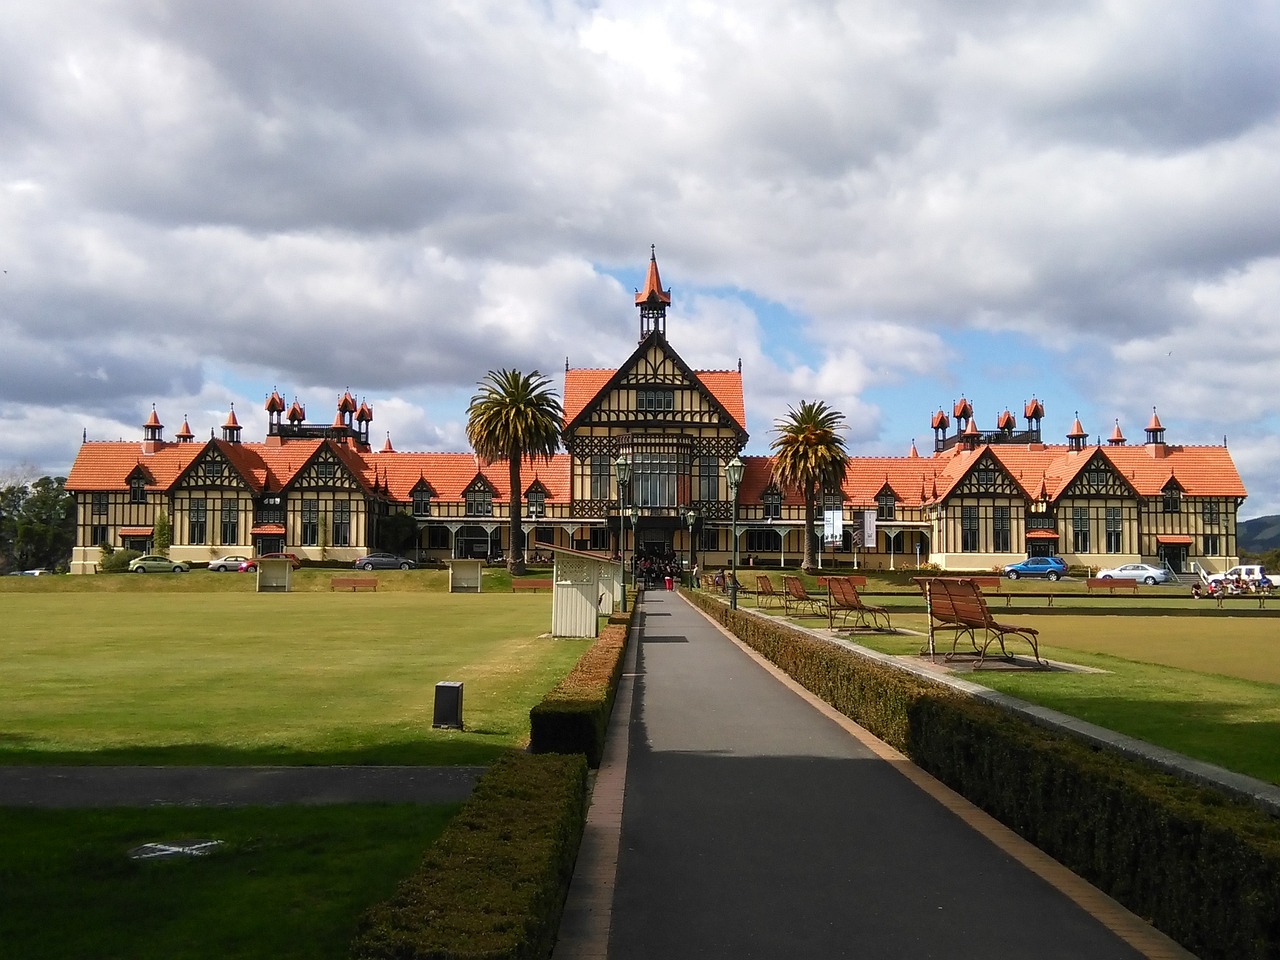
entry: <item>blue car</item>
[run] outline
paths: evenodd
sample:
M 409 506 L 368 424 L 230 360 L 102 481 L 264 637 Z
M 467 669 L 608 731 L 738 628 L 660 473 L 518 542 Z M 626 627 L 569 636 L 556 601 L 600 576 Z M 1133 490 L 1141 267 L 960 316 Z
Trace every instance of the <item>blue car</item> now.
M 1003 568 L 1004 575 L 1010 579 L 1014 580 L 1024 577 L 1042 577 L 1052 581 L 1057 581 L 1067 574 L 1067 566 L 1063 558 L 1051 556 L 1037 556 L 1028 558 L 1017 563 L 1009 564 Z

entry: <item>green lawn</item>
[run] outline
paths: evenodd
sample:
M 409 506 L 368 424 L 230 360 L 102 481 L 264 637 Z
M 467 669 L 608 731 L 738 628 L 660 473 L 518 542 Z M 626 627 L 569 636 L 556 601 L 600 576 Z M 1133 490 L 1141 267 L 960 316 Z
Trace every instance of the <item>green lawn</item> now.
M 213 574 L 73 577 L 23 578 L 22 588 L 4 590 L 0 634 L 0 763 L 483 763 L 527 738 L 529 708 L 568 671 L 590 641 L 550 639 L 550 595 L 499 593 L 455 595 L 439 592 L 439 571 L 379 574 L 379 592 L 256 594 L 249 575 Z M 444 680 L 464 682 L 464 733 L 432 730 L 434 684 Z
M 338 960 L 346 957 L 362 911 L 389 895 L 440 833 L 458 807 L 358 806 L 225 809 L 160 808 L 140 810 L 51 811 L 0 809 L 0 877 L 5 895 L 0 915 L 0 955 L 27 960 L 262 960 Z M 183 839 L 220 839 L 226 845 L 211 856 L 161 861 L 130 861 L 126 852 L 142 843 Z
M 1280 785 L 1280 663 L 1274 655 L 1280 632 L 1274 620 L 1156 616 L 1146 617 L 1075 617 L 1060 615 L 1038 617 L 1019 614 L 1001 619 L 1038 628 L 1042 657 L 1098 668 L 1102 673 L 980 671 L 964 674 L 964 678 L 1102 726 Z M 885 653 L 908 655 L 919 652 L 924 637 L 859 634 L 852 640 Z M 894 615 L 894 625 L 924 632 L 924 616 Z M 949 634 L 938 633 L 939 651 L 950 649 Z M 1010 644 L 1014 652 L 1026 651 L 1015 639 Z

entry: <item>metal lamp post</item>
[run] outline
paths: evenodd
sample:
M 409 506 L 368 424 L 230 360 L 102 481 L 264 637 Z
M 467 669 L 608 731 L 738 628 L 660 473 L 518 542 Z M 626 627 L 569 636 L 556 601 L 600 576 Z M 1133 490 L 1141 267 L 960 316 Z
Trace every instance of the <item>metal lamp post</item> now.
M 631 460 L 624 455 L 620 455 L 614 462 L 614 471 L 618 488 L 619 548 L 619 583 L 621 587 L 621 612 L 626 613 L 627 609 L 624 557 L 625 550 L 624 491 L 629 486 L 632 470 Z
M 731 522 L 732 543 L 731 562 L 731 575 L 729 587 L 730 603 L 731 609 L 737 609 L 737 583 L 736 574 L 738 553 L 737 522 L 739 489 L 743 478 L 745 466 L 740 457 L 736 456 L 726 465 L 725 474 L 733 502 Z
M 631 565 L 633 569 L 633 583 L 636 582 L 634 574 L 636 557 L 638 550 L 638 530 L 639 508 L 637 504 L 632 503 L 630 510 L 632 537 L 631 553 L 632 561 Z
M 688 568 L 689 580 L 689 585 L 691 589 L 697 586 L 694 575 L 694 528 L 699 515 L 696 509 L 690 508 L 686 514 L 689 532 L 689 564 Z

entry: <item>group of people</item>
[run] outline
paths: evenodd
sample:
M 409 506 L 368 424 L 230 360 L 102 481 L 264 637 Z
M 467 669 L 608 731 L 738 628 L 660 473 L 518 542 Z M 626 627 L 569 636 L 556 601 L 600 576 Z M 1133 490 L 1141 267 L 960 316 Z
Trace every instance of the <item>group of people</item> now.
M 1236 596 L 1252 593 L 1270 593 L 1273 585 L 1271 580 L 1264 576 L 1256 581 L 1248 580 L 1242 577 L 1237 576 L 1232 578 L 1223 578 L 1211 580 L 1204 586 L 1198 582 L 1192 584 L 1192 596 L 1196 599 L 1203 597 Z
M 640 549 L 633 558 L 633 571 L 635 582 L 642 583 L 649 588 L 654 588 L 664 583 L 669 578 L 677 582 L 682 576 L 683 567 L 679 558 L 671 551 L 662 552 L 652 549 Z

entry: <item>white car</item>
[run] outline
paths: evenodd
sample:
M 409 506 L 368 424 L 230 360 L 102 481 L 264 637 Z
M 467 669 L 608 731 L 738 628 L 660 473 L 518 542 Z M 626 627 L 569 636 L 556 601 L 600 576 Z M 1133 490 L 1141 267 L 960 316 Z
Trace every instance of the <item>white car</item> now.
M 239 571 L 241 564 L 245 563 L 249 558 L 241 556 L 227 556 L 212 561 L 208 564 L 207 569 L 214 572 L 235 572 Z
M 1147 564 L 1137 563 L 1129 563 L 1113 569 L 1099 570 L 1098 579 L 1123 579 L 1136 580 L 1146 584 L 1151 585 L 1170 582 L 1171 576 L 1167 570 Z
M 1224 573 L 1209 574 L 1206 579 L 1208 583 L 1212 585 L 1223 582 L 1230 584 L 1239 580 L 1251 589 L 1270 588 L 1271 581 L 1266 572 L 1264 567 L 1260 565 L 1241 565 L 1233 567 Z

